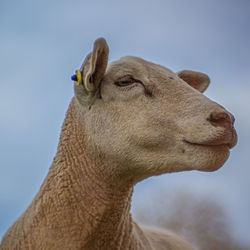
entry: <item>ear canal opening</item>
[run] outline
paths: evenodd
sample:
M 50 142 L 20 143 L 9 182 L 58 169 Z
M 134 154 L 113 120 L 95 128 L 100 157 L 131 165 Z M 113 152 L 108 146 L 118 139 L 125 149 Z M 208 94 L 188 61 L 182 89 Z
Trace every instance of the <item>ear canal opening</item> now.
M 87 72 L 87 73 L 84 79 L 84 85 L 85 89 L 89 92 L 93 92 L 95 90 L 94 85 L 92 80 L 92 76 L 91 73 Z

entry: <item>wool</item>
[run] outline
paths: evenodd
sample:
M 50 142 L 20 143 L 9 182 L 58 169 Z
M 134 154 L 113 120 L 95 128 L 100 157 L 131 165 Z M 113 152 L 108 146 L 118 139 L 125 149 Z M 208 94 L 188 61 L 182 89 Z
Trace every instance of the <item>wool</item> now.
M 233 126 L 234 118 L 226 109 L 205 97 L 202 93 L 210 83 L 209 77 L 203 73 L 185 70 L 176 74 L 164 67 L 135 57 L 127 57 L 108 64 L 108 46 L 104 39 L 98 39 L 94 44 L 93 51 L 86 58 L 80 70 L 84 80 L 81 84 L 75 83 L 75 95 L 70 104 L 63 124 L 57 152 L 49 171 L 39 191 L 27 209 L 7 231 L 0 246 L 0 250 L 25 249 L 43 249 L 130 250 L 148 250 L 157 249 L 188 250 L 195 249 L 190 243 L 170 232 L 155 228 L 140 226 L 133 220 L 130 212 L 133 189 L 138 182 L 151 176 L 174 172 L 190 170 L 213 171 L 221 167 L 229 156 L 229 150 L 237 143 L 237 136 Z

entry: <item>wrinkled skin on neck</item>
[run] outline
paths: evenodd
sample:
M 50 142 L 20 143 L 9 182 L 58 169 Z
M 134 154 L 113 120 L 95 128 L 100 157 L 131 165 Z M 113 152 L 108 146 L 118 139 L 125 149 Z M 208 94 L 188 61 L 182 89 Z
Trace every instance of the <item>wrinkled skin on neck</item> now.
M 49 172 L 39 192 L 29 207 L 8 231 L 3 239 L 0 249 L 133 249 L 133 246 L 137 246 L 137 249 L 143 249 L 140 240 L 136 239 L 133 232 L 138 231 L 137 227 L 132 220 L 130 212 L 131 200 L 133 189 L 133 184 L 121 185 L 111 168 L 106 167 L 102 162 L 101 156 L 93 158 L 88 152 L 90 146 L 83 146 L 88 143 L 88 138 L 85 136 L 84 127 L 79 121 L 80 116 L 77 101 L 73 99 L 68 111 L 62 130 L 58 151 Z

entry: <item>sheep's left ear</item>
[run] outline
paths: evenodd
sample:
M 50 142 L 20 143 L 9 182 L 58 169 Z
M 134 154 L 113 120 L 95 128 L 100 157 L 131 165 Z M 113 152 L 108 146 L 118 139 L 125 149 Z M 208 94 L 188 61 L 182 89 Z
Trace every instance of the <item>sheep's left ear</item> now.
M 105 74 L 108 63 L 109 48 L 104 38 L 98 38 L 94 43 L 92 52 L 88 54 L 83 63 L 78 74 L 80 74 L 80 80 L 76 77 L 74 80 L 76 79 L 75 90 L 75 94 L 78 100 L 84 105 L 91 107 L 97 97 L 100 90 L 100 84 Z
M 83 75 L 83 82 L 85 89 L 89 92 L 93 92 L 97 90 L 99 86 L 99 84 L 105 73 L 108 62 L 109 48 L 104 38 L 99 38 L 94 42 L 93 51 L 86 58 L 80 70 L 82 71 Z
M 189 70 L 182 70 L 184 71 L 180 71 L 177 73 L 178 77 L 179 77 L 186 82 L 191 86 L 196 89 L 202 93 L 206 90 L 210 83 L 210 79 L 206 74 Z

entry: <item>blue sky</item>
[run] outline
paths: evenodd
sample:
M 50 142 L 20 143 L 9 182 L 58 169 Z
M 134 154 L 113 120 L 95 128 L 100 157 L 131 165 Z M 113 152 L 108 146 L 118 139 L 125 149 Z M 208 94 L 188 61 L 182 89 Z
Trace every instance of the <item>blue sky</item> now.
M 183 1 L 158 0 L 98 1 L 93 0 L 79 1 L 51 1 L 12 0 L 0 2 L 0 148 L 0 237 L 28 205 L 38 190 L 46 174 L 55 153 L 61 126 L 68 105 L 73 95 L 72 83 L 70 79 L 71 74 L 79 67 L 83 59 L 91 49 L 94 40 L 100 36 L 105 37 L 110 47 L 110 62 L 126 55 L 138 56 L 165 66 L 175 71 L 190 69 L 207 73 L 211 78 L 211 85 L 205 94 L 210 98 L 220 103 L 236 116 L 236 126 L 239 136 L 238 146 L 232 150 L 231 156 L 223 168 L 216 172 L 210 173 L 192 172 L 167 175 L 148 179 L 136 187 L 133 203 L 133 211 L 141 204 L 145 203 L 150 195 L 154 195 L 164 190 L 188 189 L 195 193 L 215 196 L 223 203 L 229 214 L 236 236 L 249 243 L 250 205 L 250 170 L 249 166 L 250 112 L 250 1 L 246 0 L 195 0 Z

